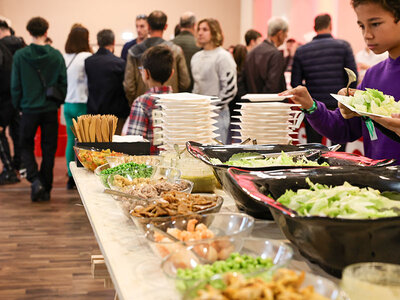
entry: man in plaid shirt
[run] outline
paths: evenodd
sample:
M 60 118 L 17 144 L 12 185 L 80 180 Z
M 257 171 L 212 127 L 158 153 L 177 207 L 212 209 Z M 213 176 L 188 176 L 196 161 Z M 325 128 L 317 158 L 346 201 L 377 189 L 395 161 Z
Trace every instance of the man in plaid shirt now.
M 168 46 L 163 45 L 160 45 L 149 48 L 142 56 L 142 67 L 140 67 L 141 75 L 143 80 L 149 89 L 145 94 L 136 98 L 132 105 L 131 111 L 128 119 L 125 125 L 125 135 L 139 135 L 151 142 L 151 154 L 156 154 L 158 151 L 157 147 L 153 144 L 154 133 L 153 132 L 153 125 L 152 112 L 155 107 L 156 101 L 156 97 L 151 96 L 154 94 L 164 94 L 173 92 L 171 86 L 164 86 L 164 83 L 173 75 L 173 55 Z

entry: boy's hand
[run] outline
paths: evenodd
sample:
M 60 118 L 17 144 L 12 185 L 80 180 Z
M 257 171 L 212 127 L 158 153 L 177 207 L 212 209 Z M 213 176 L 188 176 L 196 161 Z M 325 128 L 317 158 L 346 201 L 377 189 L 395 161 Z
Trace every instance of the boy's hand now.
M 384 117 L 370 116 L 370 118 L 383 126 L 394 132 L 398 135 L 400 136 L 400 114 L 392 114 L 392 118 L 388 117 Z
M 4 129 L 1 125 L 0 128 L 0 133 L 2 133 Z
M 341 88 L 343 89 L 339 90 L 338 95 L 347 96 L 354 96 L 354 95 L 357 90 L 358 89 L 355 89 L 349 88 L 349 95 L 347 95 L 347 88 Z
M 350 119 L 354 117 L 360 117 L 360 115 L 352 111 L 345 106 L 339 102 L 338 101 L 338 106 L 340 110 L 341 114 L 344 119 Z M 340 95 L 347 96 L 347 90 L 346 88 L 342 88 L 338 93 Z M 356 89 L 349 89 L 349 96 L 354 96 L 354 94 L 356 91 Z
M 301 104 L 301 108 L 304 109 L 310 109 L 313 105 L 314 100 L 313 100 L 306 87 L 302 86 L 295 87 L 297 88 L 287 90 L 279 94 L 279 96 L 287 96 L 291 95 L 293 96 L 288 99 L 291 99 L 294 103 L 299 104 Z
M 342 103 L 338 102 L 338 106 L 341 114 L 344 119 L 350 119 L 354 117 L 360 117 L 360 115 L 354 112 L 349 109 L 344 105 Z

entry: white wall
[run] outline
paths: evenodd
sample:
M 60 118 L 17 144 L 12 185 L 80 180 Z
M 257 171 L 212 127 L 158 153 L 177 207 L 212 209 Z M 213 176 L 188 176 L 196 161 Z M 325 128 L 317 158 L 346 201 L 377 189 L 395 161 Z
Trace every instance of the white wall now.
M 143 13 L 148 14 L 154 10 L 162 10 L 167 14 L 169 26 L 164 37 L 168 39 L 172 36 L 175 25 L 179 22 L 180 15 L 186 11 L 193 11 L 197 16 L 198 20 L 208 17 L 213 17 L 220 21 L 225 37 L 224 47 L 238 43 L 240 38 L 240 0 L 148 0 L 63 0 L 0 0 L 0 14 L 9 18 L 13 23 L 13 27 L 18 35 L 23 37 L 30 44 L 30 37 L 25 28 L 26 24 L 31 17 L 42 16 L 50 22 L 50 28 L 48 34 L 54 41 L 53 46 L 62 51 L 72 23 L 81 23 L 89 29 L 91 43 L 96 44 L 96 35 L 99 30 L 109 28 L 116 32 L 116 44 L 124 44 L 121 36 L 124 31 L 131 31 L 135 33 L 134 22 L 136 15 Z M 120 54 L 120 49 L 116 49 L 116 54 Z

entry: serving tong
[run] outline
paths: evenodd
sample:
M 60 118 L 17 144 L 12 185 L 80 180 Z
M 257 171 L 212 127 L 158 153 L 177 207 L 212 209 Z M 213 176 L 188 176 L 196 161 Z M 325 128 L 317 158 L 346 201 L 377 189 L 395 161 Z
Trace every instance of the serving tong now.
M 299 158 L 304 157 L 310 160 L 314 160 L 318 158 L 321 154 L 321 150 L 303 150 L 301 151 L 296 151 L 286 152 L 284 153 L 290 157 L 297 158 Z M 255 154 L 256 155 L 240 158 L 244 160 L 257 159 L 262 159 L 275 158 L 281 155 L 281 153 L 255 153 Z

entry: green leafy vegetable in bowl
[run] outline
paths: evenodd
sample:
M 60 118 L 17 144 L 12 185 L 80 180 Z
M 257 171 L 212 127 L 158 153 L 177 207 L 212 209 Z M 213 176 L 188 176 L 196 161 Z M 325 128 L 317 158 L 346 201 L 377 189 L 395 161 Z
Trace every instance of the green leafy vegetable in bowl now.
M 130 179 L 137 178 L 148 178 L 152 176 L 154 169 L 154 167 L 143 164 L 139 164 L 132 162 L 121 164 L 111 168 L 107 168 L 108 164 L 98 167 L 102 170 L 95 170 L 96 175 L 98 175 L 105 187 L 109 188 L 109 185 L 107 181 L 110 175 L 117 174 Z M 103 168 L 101 167 L 106 166 Z
M 291 190 L 287 190 L 277 201 L 297 212 L 301 216 L 325 216 L 335 218 L 358 219 L 370 219 L 386 217 L 395 217 L 400 215 L 399 211 L 400 207 L 400 201 L 395 201 L 383 196 L 378 190 L 371 188 L 360 188 L 352 185 L 346 182 L 342 185 L 333 187 L 317 183 L 313 184 L 308 177 L 305 181 L 310 185 L 310 189 L 300 189 L 295 192 Z
M 274 266 L 274 264 L 271 258 L 253 257 L 245 254 L 241 255 L 238 253 L 231 253 L 229 257 L 225 260 L 220 260 L 210 264 L 198 265 L 192 269 L 189 268 L 185 269 L 177 269 L 177 278 L 180 278 L 176 283 L 179 290 L 183 291 L 192 286 L 200 280 L 206 280 L 217 274 L 223 274 L 229 272 L 237 272 L 245 274 L 252 273 L 257 273 L 258 276 L 263 276 L 256 271 L 267 270 Z
M 355 108 L 358 112 L 372 113 L 381 115 L 386 116 L 390 116 L 394 113 L 400 113 L 400 103 L 395 101 L 393 96 L 386 95 L 376 89 L 372 89 L 366 88 L 366 90 L 364 91 L 357 90 L 353 96 L 348 97 L 345 101 L 346 104 L 351 106 Z
M 227 162 L 222 162 L 216 158 L 211 158 L 210 161 L 214 164 L 223 164 L 231 166 L 242 167 L 257 167 L 280 166 L 329 166 L 326 162 L 319 164 L 318 162 L 309 160 L 305 156 L 300 156 L 292 157 L 282 151 L 280 155 L 276 157 L 262 158 L 250 158 L 259 155 L 258 153 L 240 153 L 234 154 Z

